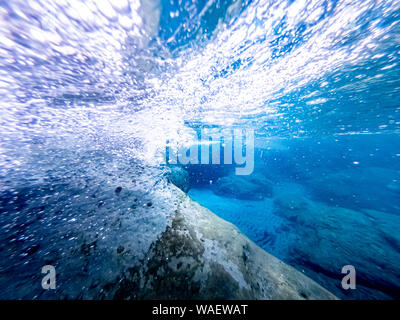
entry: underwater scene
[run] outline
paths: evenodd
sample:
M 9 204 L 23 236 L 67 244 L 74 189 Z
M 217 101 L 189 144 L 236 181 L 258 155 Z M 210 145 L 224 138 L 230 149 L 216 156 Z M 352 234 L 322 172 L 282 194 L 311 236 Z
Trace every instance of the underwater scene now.
M 400 300 L 400 1 L 396 0 L 190 0 L 0 0 L 0 300 L 194 299 Z

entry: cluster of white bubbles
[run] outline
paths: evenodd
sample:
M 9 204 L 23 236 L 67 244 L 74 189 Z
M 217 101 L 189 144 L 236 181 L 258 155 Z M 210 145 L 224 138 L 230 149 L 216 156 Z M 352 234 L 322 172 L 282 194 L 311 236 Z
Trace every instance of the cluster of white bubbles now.
M 171 50 L 169 44 L 177 39 L 161 39 L 160 30 L 169 27 L 162 24 L 163 3 L 159 1 L 119 0 L 53 0 L 15 0 L 0 4 L 0 167 L 2 176 L 6 176 L 10 170 L 22 170 L 32 158 L 53 147 L 78 149 L 104 148 L 122 157 L 133 157 L 154 165 L 162 160 L 155 156 L 166 140 L 178 144 L 191 138 L 185 134 L 185 124 L 250 127 L 268 133 L 298 135 L 312 133 L 311 124 L 346 110 L 354 116 L 359 110 L 352 108 L 353 99 L 369 105 L 379 94 L 375 88 L 385 91 L 381 103 L 389 111 L 377 120 L 375 114 L 369 115 L 374 122 L 367 122 L 367 127 L 353 127 L 352 123 L 335 124 L 332 130 L 335 134 L 399 129 L 399 108 L 395 104 L 395 96 L 400 88 L 398 73 L 400 50 L 400 1 L 349 0 L 337 1 L 307 0 L 285 1 L 233 1 L 212 31 L 203 29 L 201 20 L 216 7 L 215 1 L 210 1 L 189 16 L 195 23 L 182 19 L 178 24 L 177 30 L 192 25 L 198 34 L 184 46 Z M 168 14 L 171 19 L 180 19 L 179 11 Z M 369 96 L 361 100 L 359 95 L 367 92 Z

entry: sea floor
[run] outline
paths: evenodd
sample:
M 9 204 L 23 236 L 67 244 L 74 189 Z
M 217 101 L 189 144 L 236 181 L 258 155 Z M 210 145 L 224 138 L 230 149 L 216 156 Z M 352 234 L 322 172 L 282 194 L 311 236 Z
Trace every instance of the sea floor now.
M 399 215 L 366 209 L 357 210 L 330 205 L 326 203 L 313 200 L 312 196 L 303 185 L 295 183 L 283 183 L 274 188 L 273 196 L 260 199 L 239 199 L 229 194 L 225 196 L 212 187 L 193 188 L 188 192 L 189 196 L 221 217 L 237 226 L 244 234 L 265 250 L 304 273 L 341 298 L 348 299 L 390 299 L 399 297 L 399 269 L 396 262 L 400 261 L 399 246 L 399 236 L 396 229 L 400 222 Z M 341 270 L 344 265 L 354 265 L 357 273 L 357 290 L 344 290 L 341 286 L 342 275 Z

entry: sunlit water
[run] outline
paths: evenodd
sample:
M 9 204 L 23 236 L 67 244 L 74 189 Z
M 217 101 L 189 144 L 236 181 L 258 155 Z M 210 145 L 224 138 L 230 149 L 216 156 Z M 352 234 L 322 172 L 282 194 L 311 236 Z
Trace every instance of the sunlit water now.
M 45 244 L 62 234 L 66 248 L 77 230 L 100 229 L 100 237 L 108 233 L 101 229 L 101 221 L 112 218 L 105 212 L 118 213 L 130 199 L 128 194 L 123 202 L 112 202 L 89 218 L 85 215 L 88 199 L 106 197 L 106 186 L 133 182 L 125 177 L 133 163 L 149 170 L 145 178 L 135 182 L 150 190 L 162 173 L 160 151 L 167 140 L 178 145 L 187 143 L 186 128 L 213 127 L 254 129 L 256 134 L 256 152 L 255 171 L 244 184 L 226 167 L 189 166 L 191 197 L 238 227 L 262 248 L 302 271 L 341 298 L 400 298 L 400 219 L 400 104 L 400 1 L 155 1 L 28 1 L 0 1 L 0 129 L 1 255 L 2 287 L 12 288 L 1 293 L 0 298 L 36 298 L 22 280 L 36 274 L 41 258 L 50 256 Z M 348 264 L 358 267 L 359 290 L 347 291 L 340 289 L 341 268 Z M 136 227 L 147 225 L 161 230 L 164 226 L 161 217 L 150 215 L 134 221 Z M 29 227 L 35 220 L 35 230 Z

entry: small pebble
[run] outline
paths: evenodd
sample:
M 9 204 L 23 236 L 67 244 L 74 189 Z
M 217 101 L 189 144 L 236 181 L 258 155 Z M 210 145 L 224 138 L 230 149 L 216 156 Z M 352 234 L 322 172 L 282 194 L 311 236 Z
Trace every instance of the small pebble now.
M 115 193 L 118 194 L 122 191 L 122 187 L 118 186 L 115 190 Z

